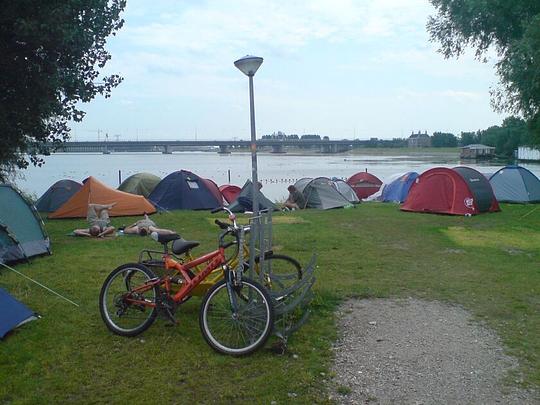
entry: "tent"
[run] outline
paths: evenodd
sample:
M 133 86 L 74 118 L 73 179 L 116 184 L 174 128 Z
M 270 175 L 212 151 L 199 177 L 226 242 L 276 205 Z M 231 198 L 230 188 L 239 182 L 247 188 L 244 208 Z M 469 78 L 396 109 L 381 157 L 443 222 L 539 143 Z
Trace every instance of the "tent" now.
M 7 292 L 0 287 L 0 339 L 4 338 L 7 333 L 19 326 L 30 321 L 37 319 L 37 317 L 35 313 L 29 309 L 23 304 L 14 298 Z
M 89 203 L 105 204 L 116 203 L 109 211 L 109 216 L 124 216 L 141 215 L 145 213 L 150 214 L 156 212 L 155 208 L 147 199 L 142 196 L 128 193 L 110 188 L 95 178 L 91 176 L 84 181 L 83 187 L 58 209 L 49 215 L 49 218 L 86 218 Z
M 223 197 L 227 203 L 231 203 L 232 202 L 237 198 L 240 193 L 242 189 L 235 185 L 226 184 L 228 185 L 223 185 L 219 187 L 219 189 Z
M 403 174 L 402 174 L 387 184 L 385 184 L 381 187 L 382 191 L 380 201 L 387 202 L 394 202 L 401 203 L 405 201 L 408 195 L 410 188 L 416 179 L 420 175 L 415 172 L 408 172 Z
M 521 166 L 506 166 L 495 173 L 490 177 L 489 181 L 493 189 L 496 199 L 501 202 L 520 203 L 527 203 L 540 202 L 540 181 L 533 173 Z
M 297 190 L 303 193 L 306 200 L 306 206 L 303 208 L 329 209 L 343 207 L 350 204 L 350 201 L 339 192 L 334 186 L 332 180 L 324 177 L 320 177 L 318 178 L 303 178 L 297 181 L 294 185 Z
M 194 210 L 198 210 L 213 209 L 222 206 L 221 199 L 217 198 L 209 187 L 206 181 L 190 171 L 180 170 L 172 173 L 167 176 L 160 182 L 149 196 L 149 199 L 159 208 L 165 210 L 183 209 Z
M 237 197 L 228 207 L 232 212 L 238 212 L 251 211 L 253 206 L 252 197 L 252 189 L 253 189 L 251 180 L 247 180 Z M 258 189 L 257 199 L 258 199 L 259 210 L 275 210 L 276 208 L 275 204 L 271 201 Z
M 355 204 L 360 202 L 355 192 L 349 184 L 348 184 L 343 180 L 335 178 L 332 178 L 332 184 L 336 190 L 346 198 L 350 203 L 354 203 Z
M 26 259 L 38 255 L 50 253 L 50 241 L 44 229 L 42 220 L 33 206 L 14 188 L 8 184 L 0 184 L 0 262 L 5 263 Z
M 79 191 L 82 186 L 80 183 L 67 179 L 60 180 L 53 184 L 38 200 L 35 205 L 36 209 L 41 212 L 53 212 L 66 202 L 72 195 Z
M 426 171 L 417 178 L 411 187 L 407 198 L 400 209 L 405 211 L 426 212 L 459 215 L 473 215 L 485 212 L 494 212 L 500 210 L 489 181 L 480 173 L 472 168 L 464 167 L 449 168 L 437 167 Z
M 141 195 L 148 198 L 149 195 L 161 180 L 161 178 L 153 174 L 149 173 L 142 172 L 133 175 L 127 178 L 122 182 L 118 188 L 118 190 L 133 194 Z
M 381 186 L 383 182 L 378 178 L 366 171 L 364 172 L 359 172 L 351 176 L 346 182 L 352 187 L 359 199 L 364 199 L 377 192 Z
M 217 199 L 221 202 L 221 206 L 223 203 L 223 197 L 221 191 L 220 191 L 218 186 L 213 180 L 204 178 L 202 180 L 205 184 L 206 186 L 212 193 L 215 197 Z

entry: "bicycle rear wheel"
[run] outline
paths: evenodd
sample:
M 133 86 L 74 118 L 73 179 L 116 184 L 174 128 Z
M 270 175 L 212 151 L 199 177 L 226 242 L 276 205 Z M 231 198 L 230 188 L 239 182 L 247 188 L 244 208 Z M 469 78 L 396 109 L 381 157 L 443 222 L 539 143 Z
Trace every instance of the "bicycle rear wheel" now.
M 263 265 L 265 273 L 263 278 L 265 286 L 275 294 L 279 294 L 279 291 L 285 290 L 293 285 L 302 278 L 302 269 L 300 263 L 295 259 L 286 255 L 276 254 L 272 254 L 265 257 Z M 260 268 L 259 257 L 257 257 L 256 260 Z
M 272 330 L 274 321 L 274 312 L 271 299 L 266 289 L 256 282 L 244 278 L 240 286 L 231 286 L 234 295 L 233 299 L 236 303 L 237 309 L 235 313 L 232 308 L 226 281 L 222 280 L 213 286 L 204 297 L 199 314 L 199 321 L 202 334 L 209 345 L 215 350 L 222 353 L 237 356 L 250 354 L 265 344 Z
M 158 286 L 144 287 L 148 281 L 155 278 L 154 273 L 143 265 L 134 263 L 123 265 L 112 271 L 105 281 L 100 292 L 99 303 L 101 316 L 108 329 L 114 333 L 123 336 L 135 336 L 145 331 L 154 321 L 157 315 L 157 310 L 155 306 L 158 296 Z

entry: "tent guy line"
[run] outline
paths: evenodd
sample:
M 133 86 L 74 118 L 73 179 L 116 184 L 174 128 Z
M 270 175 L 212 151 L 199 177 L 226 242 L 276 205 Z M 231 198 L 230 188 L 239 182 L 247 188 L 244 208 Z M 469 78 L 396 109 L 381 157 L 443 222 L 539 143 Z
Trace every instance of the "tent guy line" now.
M 1 262 L 0 261 L 0 265 L 1 265 L 10 270 L 34 283 L 52 293 L 67 301 L 77 307 L 80 305 L 76 303 L 58 293 L 46 286 L 16 270 L 5 264 Z

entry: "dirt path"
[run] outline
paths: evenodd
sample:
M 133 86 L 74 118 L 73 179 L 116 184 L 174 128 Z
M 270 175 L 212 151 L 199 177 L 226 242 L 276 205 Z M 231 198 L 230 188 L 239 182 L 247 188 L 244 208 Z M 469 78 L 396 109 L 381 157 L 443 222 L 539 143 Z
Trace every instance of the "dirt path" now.
M 335 363 L 333 369 L 336 375 L 333 381 L 333 397 L 338 403 L 349 404 L 379 403 L 385 404 L 540 404 L 538 393 L 504 385 L 504 379 L 512 375 L 517 366 L 517 360 L 505 354 L 497 336 L 491 331 L 472 320 L 471 315 L 462 308 L 441 303 L 409 299 L 373 299 L 369 300 L 349 300 L 341 306 L 339 316 L 339 339 L 335 345 Z

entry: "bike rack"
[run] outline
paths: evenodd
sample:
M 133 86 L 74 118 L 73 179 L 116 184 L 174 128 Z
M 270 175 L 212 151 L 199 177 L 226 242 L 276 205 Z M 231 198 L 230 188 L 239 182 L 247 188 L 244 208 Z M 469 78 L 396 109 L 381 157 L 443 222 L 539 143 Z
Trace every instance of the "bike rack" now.
M 315 253 L 306 267 L 302 269 L 302 278 L 292 285 L 281 290 L 268 291 L 272 298 L 276 317 L 273 328 L 273 333 L 286 345 L 289 337 L 303 325 L 308 320 L 310 313 L 309 305 L 313 298 L 312 286 L 314 285 L 316 279 L 314 273 L 316 258 Z M 258 253 L 252 249 L 250 251 L 250 263 L 254 263 L 255 255 L 259 254 L 259 268 L 263 270 L 258 273 L 259 281 L 262 283 L 266 276 L 279 280 L 280 276 L 272 274 L 271 266 L 272 260 L 265 261 L 263 252 L 271 251 L 272 247 L 272 212 L 269 210 L 259 216 L 250 219 L 251 237 L 256 237 L 254 245 L 258 248 Z M 249 273 L 250 278 L 257 277 L 253 272 L 253 266 L 250 264 Z M 244 263 L 243 257 L 240 257 L 239 263 Z

